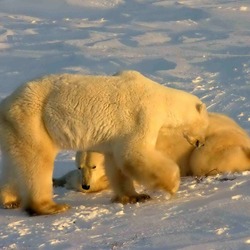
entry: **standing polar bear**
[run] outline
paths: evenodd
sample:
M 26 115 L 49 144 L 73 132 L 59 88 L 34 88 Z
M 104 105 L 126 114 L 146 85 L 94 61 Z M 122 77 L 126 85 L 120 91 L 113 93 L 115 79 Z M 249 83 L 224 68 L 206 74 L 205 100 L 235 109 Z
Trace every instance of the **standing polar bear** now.
M 1 194 L 0 198 L 4 207 L 9 208 L 17 207 L 21 204 L 29 214 L 51 214 L 66 211 L 70 207 L 66 204 L 56 204 L 52 198 L 53 194 L 52 177 L 54 160 L 59 151 L 64 149 L 97 151 L 108 154 L 112 162 L 106 172 L 114 193 L 114 201 L 124 203 L 142 201 L 151 197 L 146 194 L 139 194 L 134 190 L 133 179 L 152 188 L 161 188 L 172 194 L 178 190 L 180 182 L 179 168 L 176 163 L 156 150 L 155 145 L 160 128 L 164 126 L 177 131 L 181 134 L 192 144 L 198 146 L 203 144 L 208 123 L 208 117 L 205 105 L 194 95 L 178 90 L 165 87 L 153 81 L 134 71 L 127 71 L 113 76 L 89 76 L 65 74 L 48 76 L 27 83 L 20 87 L 12 94 L 0 103 L 0 141 L 2 153 Z

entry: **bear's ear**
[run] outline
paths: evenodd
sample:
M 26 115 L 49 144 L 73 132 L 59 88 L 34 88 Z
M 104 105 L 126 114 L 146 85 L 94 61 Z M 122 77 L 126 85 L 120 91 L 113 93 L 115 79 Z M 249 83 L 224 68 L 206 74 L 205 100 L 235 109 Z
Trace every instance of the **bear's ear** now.
M 197 105 L 196 103 L 196 108 L 199 113 L 203 113 L 206 109 L 206 105 L 203 103 L 198 103 Z

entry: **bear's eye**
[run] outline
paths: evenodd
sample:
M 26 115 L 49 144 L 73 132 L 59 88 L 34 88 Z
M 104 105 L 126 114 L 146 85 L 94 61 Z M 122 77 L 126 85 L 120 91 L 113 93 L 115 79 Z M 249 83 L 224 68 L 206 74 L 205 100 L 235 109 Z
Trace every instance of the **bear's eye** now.
M 92 169 L 96 169 L 96 166 L 92 166 Z

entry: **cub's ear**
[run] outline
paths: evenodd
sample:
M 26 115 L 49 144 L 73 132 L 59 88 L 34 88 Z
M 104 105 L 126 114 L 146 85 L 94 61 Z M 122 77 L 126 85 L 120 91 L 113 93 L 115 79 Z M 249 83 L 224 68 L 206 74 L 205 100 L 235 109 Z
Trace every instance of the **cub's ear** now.
M 196 108 L 199 113 L 203 113 L 206 109 L 206 105 L 203 103 L 198 103 L 197 105 L 196 103 Z

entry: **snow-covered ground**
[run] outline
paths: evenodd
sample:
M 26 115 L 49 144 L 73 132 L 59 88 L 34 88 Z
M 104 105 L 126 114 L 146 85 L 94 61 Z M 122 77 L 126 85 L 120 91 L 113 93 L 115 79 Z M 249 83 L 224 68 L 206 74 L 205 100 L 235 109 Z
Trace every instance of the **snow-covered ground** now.
M 17 86 L 26 81 L 45 74 L 64 72 L 99 74 L 112 74 L 123 69 L 136 69 L 154 80 L 166 85 L 192 92 L 202 98 L 211 111 L 222 112 L 232 117 L 250 133 L 250 0 L 231 1 L 213 0 L 185 0 L 181 1 L 163 0 L 25 0 L 0 0 L 0 99 L 10 94 Z M 250 249 L 250 172 L 239 174 L 198 179 L 190 177 L 183 178 L 180 190 L 174 198 L 170 199 L 162 192 L 149 192 L 154 199 L 145 203 L 125 206 L 110 203 L 111 191 L 95 194 L 83 194 L 61 188 L 55 188 L 55 200 L 69 203 L 73 208 L 66 213 L 51 216 L 29 217 L 21 210 L 0 210 L 0 249 L 167 249 Z M 59 176 L 74 168 L 73 152 L 61 152 L 55 164 L 55 176 Z

